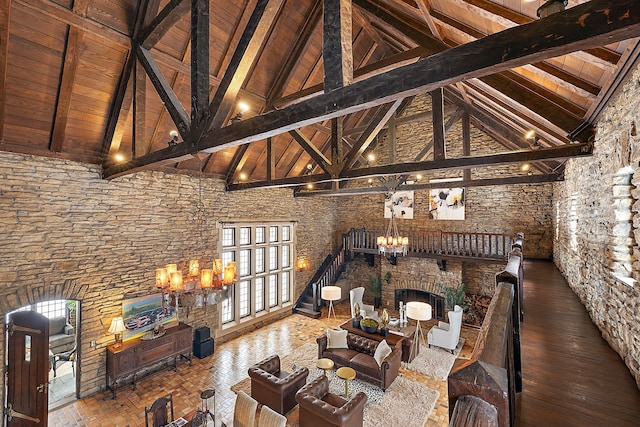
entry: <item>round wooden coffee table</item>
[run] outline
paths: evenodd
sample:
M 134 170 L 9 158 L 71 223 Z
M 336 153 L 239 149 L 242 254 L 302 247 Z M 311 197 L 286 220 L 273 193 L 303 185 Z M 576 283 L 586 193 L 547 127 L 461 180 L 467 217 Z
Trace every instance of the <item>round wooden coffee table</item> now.
M 329 370 L 333 369 L 334 365 L 334 364 L 333 360 L 326 358 L 322 358 L 317 360 L 317 368 L 322 369 L 324 372 L 324 376 L 326 376 L 326 371 Z
M 356 375 L 356 371 L 353 369 L 349 367 L 342 367 L 338 369 L 337 369 L 336 373 L 338 377 L 345 380 L 345 397 L 349 398 L 348 386 L 348 382 L 351 380 L 355 379 Z

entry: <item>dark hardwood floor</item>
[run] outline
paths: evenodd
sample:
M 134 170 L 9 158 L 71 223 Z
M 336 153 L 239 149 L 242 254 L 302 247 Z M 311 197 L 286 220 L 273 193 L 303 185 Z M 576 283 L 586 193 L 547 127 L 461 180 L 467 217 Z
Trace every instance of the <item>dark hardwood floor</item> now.
M 519 397 L 519 426 L 640 426 L 640 392 L 631 374 L 617 353 L 613 351 L 602 337 L 600 331 L 592 322 L 586 310 L 553 263 L 545 261 L 525 261 L 525 311 L 522 334 L 523 393 Z

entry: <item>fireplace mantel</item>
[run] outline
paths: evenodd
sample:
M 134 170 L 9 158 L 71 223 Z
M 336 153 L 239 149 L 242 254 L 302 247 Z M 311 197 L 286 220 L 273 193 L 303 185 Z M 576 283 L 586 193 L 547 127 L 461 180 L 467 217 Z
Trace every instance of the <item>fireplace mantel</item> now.
M 401 300 L 405 304 L 410 301 L 418 301 L 430 304 L 432 308 L 432 318 L 435 319 L 440 320 L 444 319 L 445 311 L 444 297 L 440 295 L 420 289 L 406 288 L 401 289 L 396 289 L 394 303 L 396 311 L 399 309 L 399 303 Z

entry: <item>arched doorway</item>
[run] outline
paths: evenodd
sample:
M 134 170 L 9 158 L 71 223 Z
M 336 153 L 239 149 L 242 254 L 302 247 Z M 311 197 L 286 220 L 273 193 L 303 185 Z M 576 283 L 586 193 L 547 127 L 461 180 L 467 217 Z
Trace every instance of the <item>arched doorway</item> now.
M 48 372 L 48 410 L 57 408 L 78 398 L 78 386 L 79 382 L 78 367 L 79 358 L 78 349 L 80 301 L 59 299 L 40 302 L 22 307 L 6 315 L 6 322 L 13 313 L 25 311 L 35 312 L 45 317 L 49 322 L 48 347 L 48 356 L 45 362 L 45 368 Z

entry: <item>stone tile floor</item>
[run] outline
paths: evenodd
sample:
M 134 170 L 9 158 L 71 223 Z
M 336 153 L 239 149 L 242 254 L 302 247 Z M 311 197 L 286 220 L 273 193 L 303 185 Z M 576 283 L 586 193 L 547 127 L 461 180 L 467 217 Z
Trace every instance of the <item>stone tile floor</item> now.
M 110 392 L 102 392 L 90 397 L 75 401 L 49 413 L 49 425 L 59 427 L 71 426 L 132 427 L 145 425 L 144 407 L 149 405 L 158 397 L 173 393 L 175 417 L 183 416 L 195 409 L 201 403 L 199 395 L 203 389 L 216 388 L 216 415 L 228 419 L 232 413 L 236 395 L 230 390 L 231 386 L 247 376 L 247 369 L 256 362 L 272 354 L 284 355 L 307 341 L 313 341 L 329 327 L 337 326 L 349 318 L 349 305 L 343 302 L 336 305 L 337 319 L 327 320 L 326 313 L 319 319 L 313 319 L 298 315 L 292 315 L 225 343 L 217 344 L 213 355 L 202 359 L 194 358 L 192 368 L 185 363 L 179 364 L 177 371 L 167 368 L 161 369 L 139 381 L 135 391 L 130 387 L 123 387 L 118 391 L 117 399 L 113 400 Z M 448 426 L 447 381 L 441 381 L 401 368 L 401 374 L 420 382 L 439 392 L 440 396 L 425 426 Z M 459 358 L 469 358 L 479 330 L 463 326 L 461 334 L 466 341 Z M 425 332 L 437 321 L 431 321 L 424 325 Z
M 52 369 L 49 373 L 49 389 L 48 406 L 50 411 L 54 409 L 76 400 L 75 396 L 76 384 L 76 378 L 72 369 L 71 361 L 60 364 L 57 368 L 57 376 L 55 377 Z

